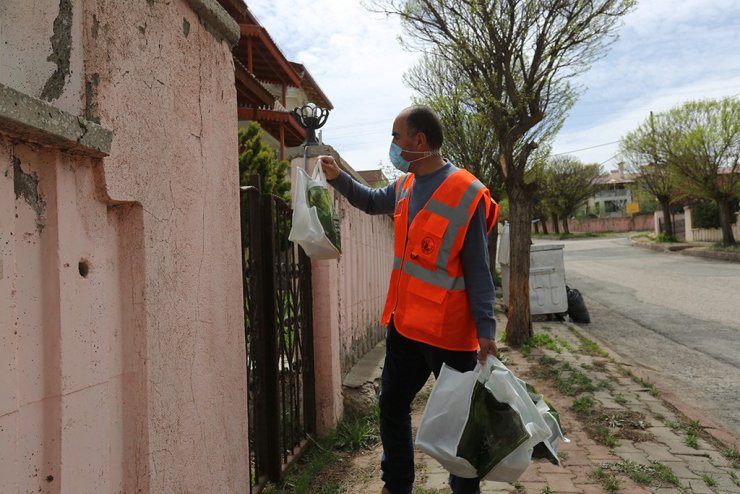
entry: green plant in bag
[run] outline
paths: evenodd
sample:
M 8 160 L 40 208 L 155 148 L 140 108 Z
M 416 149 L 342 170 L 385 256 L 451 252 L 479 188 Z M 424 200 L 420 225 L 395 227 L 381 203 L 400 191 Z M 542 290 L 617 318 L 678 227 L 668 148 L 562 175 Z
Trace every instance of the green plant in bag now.
M 335 213 L 332 206 L 328 190 L 324 186 L 318 185 L 307 187 L 307 200 L 309 207 L 315 207 L 320 222 L 327 237 L 334 246 L 341 252 L 341 248 L 339 231 L 339 219 Z
M 482 477 L 489 473 L 497 464 L 527 440 L 529 436 L 518 414 L 510 405 L 498 401 L 484 385 L 476 380 L 471 399 L 471 403 L 467 421 L 457 448 L 457 456 L 466 459 L 476 469 L 478 476 Z

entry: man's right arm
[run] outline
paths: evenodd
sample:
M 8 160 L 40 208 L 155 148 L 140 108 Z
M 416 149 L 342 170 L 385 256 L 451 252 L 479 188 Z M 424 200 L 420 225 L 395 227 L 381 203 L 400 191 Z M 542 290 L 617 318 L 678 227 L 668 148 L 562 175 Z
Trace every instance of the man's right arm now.
M 369 214 L 389 214 L 394 212 L 395 208 L 395 181 L 382 189 L 374 189 L 366 186 L 358 182 L 345 172 L 339 170 L 333 157 L 327 156 L 320 156 L 320 160 L 329 184 L 337 190 L 355 207 Z

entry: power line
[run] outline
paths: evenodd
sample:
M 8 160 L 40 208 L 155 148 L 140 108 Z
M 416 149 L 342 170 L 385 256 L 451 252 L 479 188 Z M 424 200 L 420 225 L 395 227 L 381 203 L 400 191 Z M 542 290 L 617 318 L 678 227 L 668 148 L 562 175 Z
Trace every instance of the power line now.
M 565 152 L 554 154 L 550 156 L 555 156 L 564 155 L 577 152 L 603 147 L 621 142 L 619 140 L 597 145 L 592 146 L 584 148 L 578 149 L 573 150 Z

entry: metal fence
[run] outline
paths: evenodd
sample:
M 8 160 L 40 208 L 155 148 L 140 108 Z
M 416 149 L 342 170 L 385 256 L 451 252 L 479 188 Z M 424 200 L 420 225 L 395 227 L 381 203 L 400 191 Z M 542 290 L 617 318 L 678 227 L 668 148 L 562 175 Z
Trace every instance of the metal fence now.
M 315 431 L 315 404 L 310 260 L 300 248 L 288 240 L 291 224 L 292 210 L 281 198 L 261 193 L 258 177 L 252 177 L 250 186 L 241 188 L 241 213 L 248 387 L 251 493 L 260 493 L 268 481 L 279 482 L 286 470 L 303 452 L 307 446 L 307 436 Z

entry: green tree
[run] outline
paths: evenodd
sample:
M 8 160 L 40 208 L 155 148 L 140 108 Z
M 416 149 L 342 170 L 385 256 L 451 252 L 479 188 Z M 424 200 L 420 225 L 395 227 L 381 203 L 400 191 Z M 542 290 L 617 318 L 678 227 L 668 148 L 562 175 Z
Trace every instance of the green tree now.
M 724 246 L 735 245 L 732 227 L 733 213 L 730 206 L 732 199 L 740 193 L 740 101 L 733 98 L 725 98 L 720 100 L 691 101 L 672 109 L 656 118 L 656 138 L 668 160 L 670 169 L 674 173 L 679 185 L 686 193 L 713 200 L 718 206 Z
M 557 222 L 558 218 L 562 221 L 564 233 L 569 234 L 568 217 L 572 215 L 588 198 L 594 195 L 598 186 L 597 181 L 602 172 L 601 167 L 597 164 L 585 165 L 575 158 L 567 155 L 551 157 L 544 172 L 543 199 L 553 216 L 553 227 L 558 233 Z
M 249 122 L 247 127 L 238 129 L 240 186 L 250 185 L 249 180 L 250 175 L 256 175 L 260 177 L 262 192 L 275 195 L 289 202 L 291 186 L 289 176 L 290 166 L 288 160 L 278 160 L 276 151 L 263 141 L 261 127 L 258 122 Z
M 400 17 L 404 26 L 407 46 L 428 52 L 431 46 L 437 55 L 458 69 L 468 82 L 477 108 L 493 131 L 497 141 L 496 161 L 510 202 L 511 254 L 510 302 L 506 335 L 508 344 L 518 346 L 532 336 L 529 300 L 530 228 L 532 201 L 536 186 L 528 176 L 531 154 L 558 131 L 577 94 L 571 82 L 573 76 L 586 70 L 615 36 L 615 25 L 636 3 L 632 0 L 366 0 L 377 10 Z
M 665 233 L 670 237 L 675 237 L 670 208 L 671 204 L 678 196 L 679 192 L 676 188 L 675 181 L 669 167 L 669 160 L 664 146 L 659 145 L 657 138 L 656 125 L 656 119 L 651 111 L 649 118 L 638 127 L 620 140 L 620 153 L 628 169 L 633 176 L 636 188 L 652 194 L 660 204 L 663 215 L 665 227 Z M 659 117 L 658 124 L 662 126 L 664 119 Z

